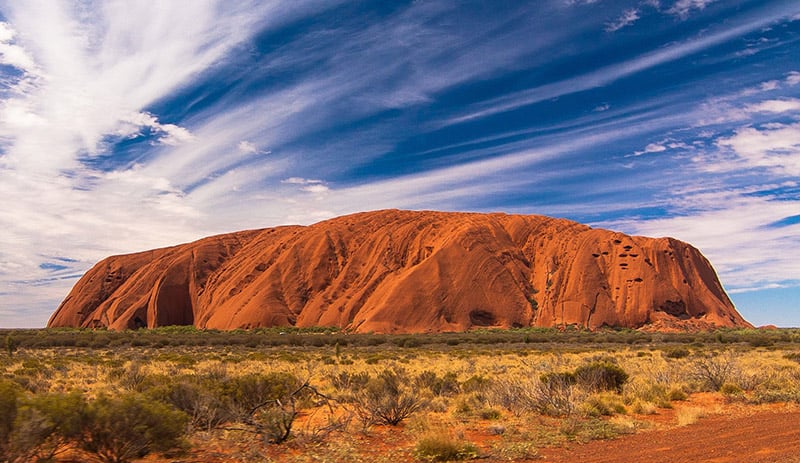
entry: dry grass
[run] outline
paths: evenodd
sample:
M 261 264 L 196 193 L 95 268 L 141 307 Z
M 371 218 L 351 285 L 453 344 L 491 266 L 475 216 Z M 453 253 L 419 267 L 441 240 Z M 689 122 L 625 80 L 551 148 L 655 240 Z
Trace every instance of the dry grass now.
M 685 426 L 694 424 L 698 422 L 701 418 L 705 418 L 708 412 L 700 408 L 694 407 L 687 407 L 679 409 L 676 413 L 676 422 L 678 426 Z
M 209 449 L 196 449 L 198 459 L 204 459 L 203 451 L 218 452 L 239 461 L 413 461 L 415 453 L 424 459 L 463 458 L 477 454 L 491 462 L 534 458 L 541 447 L 563 445 L 567 442 L 609 438 L 640 429 L 649 416 L 674 413 L 674 425 L 687 426 L 716 411 L 696 402 L 678 402 L 710 387 L 706 380 L 695 373 L 705 365 L 734 366 L 723 370 L 725 391 L 737 390 L 737 406 L 768 402 L 800 402 L 800 363 L 791 356 L 797 352 L 740 345 L 717 350 L 698 346 L 616 345 L 593 349 L 585 346 L 540 346 L 532 343 L 492 346 L 440 345 L 409 348 L 388 344 L 375 346 L 226 347 L 196 346 L 155 347 L 21 349 L 0 363 L 0 376 L 20 384 L 29 395 L 79 390 L 88 398 L 131 391 L 147 394 L 152 387 L 178 378 L 202 378 L 221 381 L 253 374 L 288 373 L 310 382 L 323 396 L 333 399 L 327 406 L 312 398 L 299 403 L 301 413 L 288 443 L 269 446 L 246 432 L 217 429 L 188 436 L 195 445 L 208 445 Z M 359 423 L 349 400 L 353 390 L 337 384 L 334 378 L 364 374 L 374 378 L 387 369 L 401 369 L 428 407 L 414 413 L 397 428 Z M 561 416 L 546 416 L 534 401 L 541 400 L 542 375 L 574 372 L 579 367 L 597 362 L 613 363 L 631 376 L 620 390 L 599 392 L 581 389 L 581 385 L 565 384 L 558 399 L 568 405 Z

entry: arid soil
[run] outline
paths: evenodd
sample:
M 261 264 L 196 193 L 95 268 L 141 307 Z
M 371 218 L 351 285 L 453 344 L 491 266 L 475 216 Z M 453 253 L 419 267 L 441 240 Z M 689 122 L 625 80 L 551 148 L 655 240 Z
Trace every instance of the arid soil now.
M 719 395 L 698 394 L 671 410 L 661 409 L 656 415 L 630 417 L 645 424 L 646 429 L 609 440 L 594 440 L 586 443 L 570 442 L 561 446 L 537 448 L 537 455 L 529 459 L 510 460 L 493 455 L 491 449 L 502 438 L 487 432 L 488 421 L 478 424 L 466 430 L 464 437 L 476 445 L 478 452 L 474 461 L 496 462 L 512 461 L 522 463 L 800 463 L 800 409 L 797 405 L 775 404 L 759 406 L 726 403 Z M 353 462 L 370 461 L 408 463 L 424 461 L 413 454 L 414 439 L 412 433 L 404 432 L 405 425 L 398 428 L 379 426 L 367 433 L 353 432 L 346 441 L 320 447 L 270 446 L 262 450 L 268 461 L 340 461 Z M 211 462 L 219 463 L 249 461 L 247 443 L 209 442 L 207 447 L 198 446 L 180 461 L 188 463 Z M 706 415 L 687 425 L 678 425 L 678 417 L 682 409 L 699 410 Z M 147 463 L 165 463 L 170 460 L 150 458 Z
M 567 449 L 541 449 L 542 463 L 563 463 L 570 462 L 593 463 L 643 462 L 652 463 L 793 463 L 800 462 L 800 410 L 781 411 L 763 411 L 750 415 L 731 416 L 727 415 L 710 416 L 690 425 L 673 429 L 650 431 L 606 441 L 594 441 L 586 444 L 573 446 Z

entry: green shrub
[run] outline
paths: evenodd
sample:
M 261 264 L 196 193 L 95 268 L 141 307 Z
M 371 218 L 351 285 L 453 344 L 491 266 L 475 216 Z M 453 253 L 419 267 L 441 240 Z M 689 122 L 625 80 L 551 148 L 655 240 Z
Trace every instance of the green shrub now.
M 682 347 L 675 347 L 677 348 L 672 348 L 664 352 L 664 356 L 668 358 L 677 359 L 688 357 L 691 353 L 689 349 Z
M 14 383 L 0 379 L 0 455 L 6 454 L 9 448 L 10 440 L 18 410 L 18 401 L 21 394 L 20 388 Z
M 595 417 L 604 416 L 611 416 L 615 414 L 625 414 L 627 411 L 624 404 L 619 396 L 607 393 L 600 393 L 589 396 L 581 405 L 581 411 L 587 416 Z
M 404 369 L 396 367 L 384 370 L 375 378 L 370 380 L 363 389 L 357 392 L 354 397 L 357 413 L 365 425 L 376 422 L 395 426 L 422 408 L 425 402 L 419 393 L 408 385 L 409 381 L 408 374 Z
M 287 440 L 291 434 L 293 423 L 297 415 L 297 401 L 302 398 L 304 393 L 312 392 L 308 383 L 303 381 L 291 374 L 274 372 L 263 375 L 254 374 L 233 378 L 228 386 L 228 391 L 232 406 L 232 414 L 241 422 L 250 426 L 267 441 L 273 443 L 281 443 Z
M 171 405 L 187 414 L 191 428 L 209 431 L 230 419 L 230 402 L 223 396 L 219 395 L 219 388 L 216 394 L 205 385 L 189 379 L 181 379 L 150 390 L 149 394 L 155 398 Z
M 20 461 L 52 461 L 56 455 L 66 450 L 80 440 L 87 421 L 87 402 L 78 391 L 67 394 L 59 393 L 43 394 L 24 399 L 18 411 L 14 424 L 12 452 L 17 455 Z
M 337 374 L 331 376 L 330 380 L 333 387 L 340 391 L 353 391 L 362 389 L 370 381 L 370 376 L 368 372 L 355 373 L 351 373 L 347 371 L 342 371 Z
M 484 408 L 479 411 L 478 414 L 479 417 L 486 420 L 495 420 L 500 419 L 502 415 L 501 411 L 495 408 Z
M 556 382 L 562 384 L 571 385 L 575 385 L 577 381 L 575 373 L 569 372 L 548 372 L 540 375 L 540 381 L 543 383 L 547 383 Z
M 125 463 L 137 458 L 141 458 L 153 452 L 162 452 L 179 448 L 184 445 L 183 437 L 188 417 L 183 413 L 165 404 L 153 401 L 142 395 L 131 393 L 125 393 L 116 397 L 102 395 L 88 405 L 87 412 L 87 419 L 80 445 L 81 449 L 96 456 L 102 463 Z
M 419 439 L 415 448 L 415 452 L 420 459 L 439 462 L 463 460 L 477 457 L 477 448 L 471 443 L 462 441 L 454 438 L 447 433 L 443 432 L 432 432 L 426 434 Z
M 473 375 L 463 382 L 461 385 L 462 392 L 469 393 L 473 393 L 484 394 L 490 389 L 492 384 L 492 380 L 481 375 Z
M 580 366 L 575 371 L 574 375 L 577 383 L 586 389 L 592 391 L 610 391 L 621 392 L 623 385 L 627 382 L 629 375 L 620 367 L 613 363 L 602 361 Z
M 720 387 L 719 392 L 727 396 L 733 396 L 742 395 L 743 391 L 737 384 L 729 383 L 725 383 Z
M 419 374 L 415 380 L 415 385 L 420 388 L 428 388 L 434 395 L 441 396 L 449 396 L 457 394 L 461 388 L 455 372 L 447 372 L 443 377 L 439 377 L 434 371 L 426 370 Z
M 18 343 L 10 334 L 5 335 L 4 345 L 5 349 L 8 356 L 11 358 L 17 349 Z

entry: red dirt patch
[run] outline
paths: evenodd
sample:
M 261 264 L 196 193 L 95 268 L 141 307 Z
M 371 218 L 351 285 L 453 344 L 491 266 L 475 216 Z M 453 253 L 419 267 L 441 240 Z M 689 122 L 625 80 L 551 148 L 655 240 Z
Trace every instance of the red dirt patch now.
M 800 463 L 800 410 L 784 411 L 767 411 L 748 416 L 733 416 L 721 415 L 702 419 L 695 424 L 663 431 L 645 432 L 608 441 L 595 441 L 565 449 L 541 449 L 542 462 L 551 463 L 581 462 L 586 463 L 646 462 L 651 463 L 737 463 L 741 462 L 756 463 Z

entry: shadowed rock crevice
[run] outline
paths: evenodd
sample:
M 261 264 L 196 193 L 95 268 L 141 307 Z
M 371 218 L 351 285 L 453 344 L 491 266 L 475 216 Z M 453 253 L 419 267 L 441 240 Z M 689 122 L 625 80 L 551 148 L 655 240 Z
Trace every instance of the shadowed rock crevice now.
M 199 328 L 230 329 L 280 325 L 334 326 L 361 332 L 395 332 L 400 333 L 460 331 L 476 327 L 577 326 L 592 329 L 608 326 L 663 330 L 750 326 L 734 309 L 710 264 L 695 247 L 673 239 L 629 236 L 564 220 L 538 216 L 385 210 L 344 216 L 305 227 L 292 226 L 246 231 L 210 237 L 193 243 L 104 259 L 84 275 L 52 316 L 48 326 L 103 326 L 114 329 L 193 324 Z

